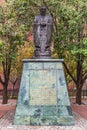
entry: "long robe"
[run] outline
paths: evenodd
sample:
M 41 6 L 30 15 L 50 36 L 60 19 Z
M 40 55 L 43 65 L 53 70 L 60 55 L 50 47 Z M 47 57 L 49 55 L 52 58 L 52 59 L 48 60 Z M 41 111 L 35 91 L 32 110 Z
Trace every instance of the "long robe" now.
M 43 53 L 48 50 L 49 50 L 51 45 L 51 41 L 52 27 L 52 17 L 50 15 L 46 14 L 45 16 L 37 15 L 34 20 L 34 25 L 33 29 L 34 37 L 34 42 L 36 50 L 38 50 L 42 52 Z

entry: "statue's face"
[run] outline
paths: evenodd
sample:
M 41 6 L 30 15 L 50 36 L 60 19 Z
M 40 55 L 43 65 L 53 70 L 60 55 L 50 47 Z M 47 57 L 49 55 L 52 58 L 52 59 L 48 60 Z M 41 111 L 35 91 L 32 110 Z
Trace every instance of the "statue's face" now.
M 46 7 L 44 6 L 42 7 L 41 7 L 40 11 L 41 15 L 45 15 L 46 13 Z

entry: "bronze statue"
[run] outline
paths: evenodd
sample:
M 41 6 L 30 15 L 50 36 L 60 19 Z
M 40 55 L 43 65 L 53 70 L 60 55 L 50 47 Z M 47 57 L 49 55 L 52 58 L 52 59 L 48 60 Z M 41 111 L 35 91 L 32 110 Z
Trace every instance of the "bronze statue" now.
M 42 6 L 40 10 L 40 14 L 36 16 L 35 16 L 33 30 L 34 37 L 33 35 L 35 47 L 35 52 L 34 57 L 37 58 L 42 58 L 40 59 L 45 58 L 51 58 L 51 48 L 50 50 L 51 44 L 52 26 L 53 22 L 52 21 L 52 17 L 48 14 L 46 14 L 46 7 L 44 6 Z

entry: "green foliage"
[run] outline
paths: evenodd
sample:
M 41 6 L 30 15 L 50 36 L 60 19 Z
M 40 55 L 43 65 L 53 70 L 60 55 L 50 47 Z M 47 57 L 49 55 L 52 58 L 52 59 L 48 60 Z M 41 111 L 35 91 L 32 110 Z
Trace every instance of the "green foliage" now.
M 75 45 L 73 50 L 71 50 L 72 55 L 76 55 L 79 54 L 85 57 L 87 57 L 87 38 L 85 38 L 82 40 L 81 41 L 79 44 L 78 43 L 76 47 Z
M 32 0 L 8 0 L 8 2 L 10 5 L 11 7 L 12 5 L 13 11 L 14 12 L 16 13 L 17 21 L 18 22 L 21 24 L 23 24 L 25 26 L 26 30 L 29 30 L 29 26 L 30 28 L 33 21 L 34 16 L 37 12 L 41 4 L 41 1 L 39 0 L 38 1 Z
M 74 45 L 78 50 L 78 45 L 81 44 L 83 44 L 83 38 L 81 42 L 81 40 L 82 36 L 81 36 L 84 26 L 84 25 L 87 20 L 87 10 L 86 3 L 83 2 L 79 0 L 78 2 L 77 2 L 73 0 L 74 1 L 69 1 L 65 4 L 66 3 L 61 4 L 60 2 L 60 5 L 58 9 L 57 16 L 58 16 L 57 19 L 58 22 L 56 22 L 57 30 L 55 31 L 59 33 L 57 34 L 55 34 L 55 46 L 54 46 L 56 51 L 60 50 L 59 51 L 58 53 L 61 52 L 62 49 L 67 50 L 67 49 L 69 50 L 74 49 Z M 84 7 L 84 11 L 83 9 Z M 80 38 L 80 42 L 79 40 Z
M 8 4 L 4 5 L 6 6 L 1 6 L 0 9 L 0 21 L 1 19 L 0 24 L 0 55 L 2 55 L 2 57 L 0 57 L 1 61 L 5 61 L 6 57 L 6 54 L 8 58 L 9 56 L 8 60 L 10 57 L 10 59 L 14 59 L 15 57 L 18 45 L 22 44 L 25 40 L 25 34 L 24 36 L 25 29 L 23 24 L 18 23 L 16 14 L 13 10 L 12 6 Z
M 57 10 L 53 12 L 54 18 L 56 15 L 56 20 L 53 22 L 55 22 L 54 27 L 56 24 L 56 27 L 54 29 L 54 50 L 59 56 L 61 58 L 65 59 L 66 62 L 68 67 L 70 68 L 70 71 L 75 78 L 77 75 L 77 71 L 80 71 L 78 67 L 77 69 L 78 60 L 79 61 L 84 73 L 87 69 L 86 65 L 87 63 L 87 30 L 86 31 L 87 25 L 87 1 L 83 0 L 84 1 L 78 0 L 69 0 L 65 2 L 62 0 L 58 1 L 58 2 L 55 0 L 55 5 L 57 9 Z M 68 51 L 68 56 L 67 54 Z

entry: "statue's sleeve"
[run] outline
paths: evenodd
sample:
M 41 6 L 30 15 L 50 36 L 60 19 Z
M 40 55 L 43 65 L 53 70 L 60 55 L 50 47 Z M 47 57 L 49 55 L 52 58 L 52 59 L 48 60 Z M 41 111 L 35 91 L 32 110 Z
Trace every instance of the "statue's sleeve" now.
M 38 33 L 38 25 L 39 25 L 38 21 L 39 23 L 38 16 L 35 16 L 33 28 L 33 38 L 35 46 L 39 46 L 39 42 Z
M 51 16 L 49 16 L 48 22 L 47 33 L 48 31 L 47 36 L 49 46 L 51 43 L 52 33 L 53 25 L 53 21 Z

